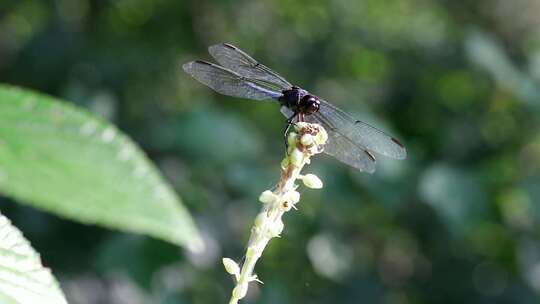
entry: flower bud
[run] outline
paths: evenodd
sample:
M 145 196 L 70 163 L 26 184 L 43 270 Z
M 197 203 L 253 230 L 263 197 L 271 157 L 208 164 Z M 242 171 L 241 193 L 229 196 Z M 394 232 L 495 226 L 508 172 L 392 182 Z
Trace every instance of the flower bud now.
M 269 190 L 266 190 L 260 195 L 259 200 L 260 202 L 265 203 L 272 203 L 276 201 L 277 197 L 273 192 Z
M 295 147 L 296 145 L 296 141 L 297 133 L 293 132 L 290 132 L 288 135 L 287 139 L 287 143 L 289 147 Z
M 302 180 L 305 186 L 306 186 L 313 189 L 320 189 L 323 187 L 323 183 L 320 179 L 320 178 L 313 174 L 307 174 L 303 176 Z
M 309 124 L 305 122 L 296 122 L 294 126 L 296 131 L 300 131 L 305 128 Z
M 285 157 L 282 161 L 281 164 L 281 168 L 284 170 L 286 170 L 287 166 L 288 168 L 289 162 L 289 157 Z
M 289 160 L 292 165 L 296 167 L 300 166 L 304 160 L 304 155 L 300 150 L 296 149 L 294 149 L 290 154 L 289 156 Z
M 237 263 L 231 259 L 229 258 L 223 258 L 222 261 L 226 271 L 230 274 L 236 276 L 234 277 L 238 277 L 240 274 L 240 269 Z
M 318 145 L 322 145 L 326 143 L 328 139 L 328 135 L 325 129 L 321 127 L 320 129 L 319 127 L 319 131 L 315 137 L 315 141 Z
M 284 224 L 280 218 L 278 221 L 277 220 L 271 228 L 270 231 L 272 237 L 279 237 L 284 228 Z
M 314 137 L 310 134 L 305 134 L 301 137 L 300 141 L 303 146 L 308 146 L 312 145 L 314 141 Z

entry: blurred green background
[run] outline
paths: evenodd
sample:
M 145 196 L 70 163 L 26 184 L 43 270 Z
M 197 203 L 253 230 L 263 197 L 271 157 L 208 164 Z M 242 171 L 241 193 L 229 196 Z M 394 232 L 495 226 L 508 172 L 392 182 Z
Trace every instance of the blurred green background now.
M 82 225 L 30 209 L 2 196 L 0 209 L 20 228 L 61 282 L 70 303 L 226 303 L 234 283 L 221 265 L 221 256 L 241 259 L 252 221 L 260 206 L 256 197 L 276 182 L 284 149 L 282 138 L 284 120 L 275 104 L 253 102 L 220 96 L 183 73 L 180 64 L 195 59 L 209 59 L 206 47 L 219 42 L 232 42 L 290 80 L 399 138 L 408 148 L 409 156 L 404 162 L 380 158 L 375 175 L 359 173 L 328 157 L 318 156 L 308 170 L 322 177 L 325 189 L 303 191 L 300 210 L 286 215 L 284 237 L 272 241 L 255 270 L 265 285 L 252 284 L 245 303 L 539 303 L 540 291 L 540 3 L 534 0 L 447 0 L 227 1 L 123 0 L 111 1 L 67 0 L 46 1 L 6 0 L 0 1 L 0 81 L 42 91 L 75 102 L 112 122 L 138 142 L 177 190 L 202 230 L 208 249 L 198 256 L 151 238 Z

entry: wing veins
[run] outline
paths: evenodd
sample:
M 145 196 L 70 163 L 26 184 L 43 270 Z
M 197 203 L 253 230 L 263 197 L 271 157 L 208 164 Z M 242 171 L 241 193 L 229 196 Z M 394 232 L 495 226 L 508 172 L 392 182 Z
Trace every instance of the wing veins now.
M 333 132 L 339 135 L 339 137 L 335 136 L 332 138 L 335 140 L 344 140 L 357 149 L 363 154 L 358 155 L 359 161 L 350 160 L 352 161 L 346 160 L 346 154 L 342 155 L 343 159 L 340 159 L 343 162 L 355 168 L 371 173 L 375 171 L 375 166 L 376 160 L 373 154 L 369 152 L 366 148 L 360 145 L 352 140 L 347 136 L 342 133 L 336 128 L 331 126 L 329 121 L 322 115 L 317 113 L 313 114 L 316 119 L 332 132 Z M 328 154 L 339 159 L 339 154 L 332 154 L 327 152 L 326 154 Z M 363 162 L 361 158 L 365 159 L 366 155 L 369 162 L 367 163 Z M 344 153 L 347 151 L 341 151 Z M 326 149 L 322 151 L 325 152 Z
M 292 86 L 285 78 L 269 68 L 258 62 L 246 53 L 233 45 L 226 43 L 218 44 L 209 47 L 209 53 L 223 66 L 235 72 L 240 75 L 249 77 L 251 79 L 264 80 L 281 89 L 285 89 Z
M 192 62 L 186 63 L 183 67 L 185 71 L 200 82 L 206 85 L 219 93 L 230 96 L 260 100 L 271 98 L 276 99 L 282 94 L 271 87 L 263 81 L 257 79 L 253 79 L 240 75 L 233 71 L 224 67 L 202 60 L 197 60 Z
M 335 124 L 332 124 L 335 128 L 340 130 L 340 134 L 351 139 L 353 142 L 357 142 L 367 150 L 390 157 L 398 159 L 403 159 L 406 155 L 406 151 L 402 144 L 396 139 L 375 127 L 354 118 L 335 106 L 321 99 L 321 107 L 318 113 L 322 116 L 331 116 L 336 117 Z
M 369 152 L 367 148 L 354 141 L 344 134 L 337 128 L 330 126 L 328 120 L 321 115 L 319 115 L 315 114 L 317 119 L 328 127 L 331 131 L 336 133 L 340 135 L 340 136 L 344 138 L 354 146 L 359 149 L 365 151 Z M 371 157 L 375 162 L 375 157 Z

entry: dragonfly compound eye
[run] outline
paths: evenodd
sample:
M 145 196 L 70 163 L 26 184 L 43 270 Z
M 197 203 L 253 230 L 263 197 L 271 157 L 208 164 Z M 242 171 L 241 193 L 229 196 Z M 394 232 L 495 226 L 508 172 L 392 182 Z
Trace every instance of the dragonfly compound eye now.
M 318 111 L 320 106 L 320 102 L 316 97 L 310 96 L 307 98 L 306 107 L 306 114 L 312 114 Z

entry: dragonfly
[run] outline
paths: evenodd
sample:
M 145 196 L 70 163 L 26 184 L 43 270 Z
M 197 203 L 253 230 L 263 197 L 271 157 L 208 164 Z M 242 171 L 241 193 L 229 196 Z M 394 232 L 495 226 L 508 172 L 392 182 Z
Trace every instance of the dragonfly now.
M 405 159 L 407 154 L 406 149 L 397 139 L 370 125 L 354 118 L 342 110 L 321 98 L 291 83 L 277 73 L 254 59 L 246 53 L 230 43 L 220 43 L 209 47 L 208 52 L 220 65 L 206 61 L 197 60 L 186 63 L 182 66 L 184 71 L 203 84 L 217 92 L 224 95 L 259 101 L 270 101 L 280 104 L 280 110 L 287 119 L 286 137 L 291 124 L 303 121 L 322 125 L 328 133 L 328 140 L 324 147 L 325 153 L 352 167 L 364 172 L 373 173 L 376 168 L 376 154 L 395 159 Z

